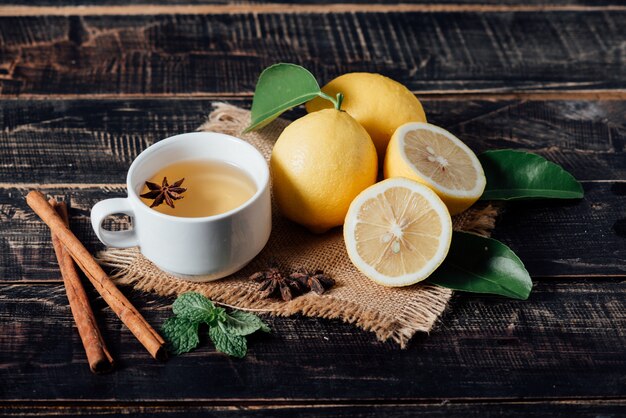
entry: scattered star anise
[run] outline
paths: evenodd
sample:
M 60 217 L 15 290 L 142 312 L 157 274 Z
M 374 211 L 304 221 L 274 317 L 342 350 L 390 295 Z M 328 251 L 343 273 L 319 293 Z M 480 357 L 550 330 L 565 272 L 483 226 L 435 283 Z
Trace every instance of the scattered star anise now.
M 316 270 L 312 273 L 304 269 L 300 269 L 299 271 L 292 273 L 289 277 L 302 283 L 302 285 L 320 295 L 335 285 L 335 280 L 321 270 Z
M 275 266 L 272 266 L 265 271 L 261 271 L 253 274 L 248 278 L 262 284 L 259 289 L 264 298 L 275 296 L 279 296 L 285 301 L 289 301 L 301 294 L 305 290 L 303 285 L 298 281 L 286 276 Z
M 154 199 L 153 203 L 149 206 L 152 208 L 158 206 L 164 202 L 172 208 L 175 208 L 174 200 L 178 200 L 183 198 L 182 194 L 188 189 L 180 187 L 184 180 L 183 178 L 170 185 L 169 185 L 166 177 L 164 177 L 161 185 L 147 181 L 145 183 L 149 190 L 148 192 L 140 195 L 140 197 L 148 199 Z

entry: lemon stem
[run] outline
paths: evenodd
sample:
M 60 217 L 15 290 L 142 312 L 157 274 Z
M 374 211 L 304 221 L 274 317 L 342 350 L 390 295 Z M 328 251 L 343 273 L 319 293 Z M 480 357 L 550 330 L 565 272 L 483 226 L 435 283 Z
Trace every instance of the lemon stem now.
M 343 99 L 343 95 L 342 93 L 338 93 L 336 97 L 337 98 L 334 98 L 321 91 L 317 94 L 322 98 L 325 99 L 333 103 L 334 107 L 336 110 L 340 110 Z
M 344 97 L 342 93 L 337 93 L 336 97 L 336 101 L 335 106 L 336 110 L 341 110 L 341 107 Z

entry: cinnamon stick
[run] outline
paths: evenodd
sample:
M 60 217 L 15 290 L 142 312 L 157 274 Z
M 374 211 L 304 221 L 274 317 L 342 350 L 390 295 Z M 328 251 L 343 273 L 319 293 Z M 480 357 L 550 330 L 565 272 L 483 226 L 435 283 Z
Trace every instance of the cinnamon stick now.
M 72 259 L 55 234 L 51 234 L 51 238 L 62 276 L 71 311 L 86 353 L 91 372 L 98 374 L 108 372 L 113 369 L 114 360 L 107 349 L 103 338 L 98 327 L 86 293 Z M 55 199 L 50 199 L 49 203 L 63 220 L 65 225 L 69 227 L 69 219 L 67 207 L 64 203 L 57 203 Z
M 26 197 L 27 203 L 33 210 L 48 226 L 53 234 L 57 236 L 60 241 L 105 301 L 139 341 L 155 359 L 161 360 L 166 358 L 165 343 L 161 336 L 154 330 L 115 285 L 85 247 L 69 229 L 48 202 L 41 192 L 33 190 Z

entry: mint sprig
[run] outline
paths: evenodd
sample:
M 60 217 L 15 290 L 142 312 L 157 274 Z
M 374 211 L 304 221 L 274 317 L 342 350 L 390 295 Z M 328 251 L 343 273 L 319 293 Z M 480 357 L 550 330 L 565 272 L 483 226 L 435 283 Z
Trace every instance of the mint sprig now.
M 172 306 L 174 316 L 167 319 L 163 325 L 162 330 L 170 351 L 176 355 L 188 352 L 197 347 L 200 341 L 198 333 L 202 324 L 209 326 L 208 334 L 215 347 L 219 351 L 234 357 L 241 358 L 245 356 L 247 351 L 247 343 L 246 336 L 258 331 L 270 332 L 270 328 L 258 317 L 252 313 L 235 310 L 228 313 L 223 308 L 217 307 L 207 297 L 195 292 L 188 292 L 179 296 Z

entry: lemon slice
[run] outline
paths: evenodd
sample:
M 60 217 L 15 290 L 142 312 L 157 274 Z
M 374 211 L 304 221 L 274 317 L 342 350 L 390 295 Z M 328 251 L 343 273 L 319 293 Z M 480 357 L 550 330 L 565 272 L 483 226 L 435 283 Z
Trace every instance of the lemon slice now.
M 444 202 L 452 215 L 457 214 L 468 208 L 479 199 L 483 192 L 486 184 L 484 172 L 478 158 L 464 143 L 449 132 L 432 124 L 417 122 L 410 122 L 399 127 L 393 135 L 388 147 L 384 164 L 384 178 L 403 177 L 415 180 L 426 185 L 435 191 Z
M 451 218 L 445 205 L 437 195 L 426 186 L 405 178 L 392 178 L 378 183 L 364 190 L 352 202 L 348 211 L 344 225 L 344 238 L 348 254 L 353 264 L 367 277 L 380 284 L 387 286 L 407 286 L 425 279 L 441 264 L 449 250 L 452 232 Z

